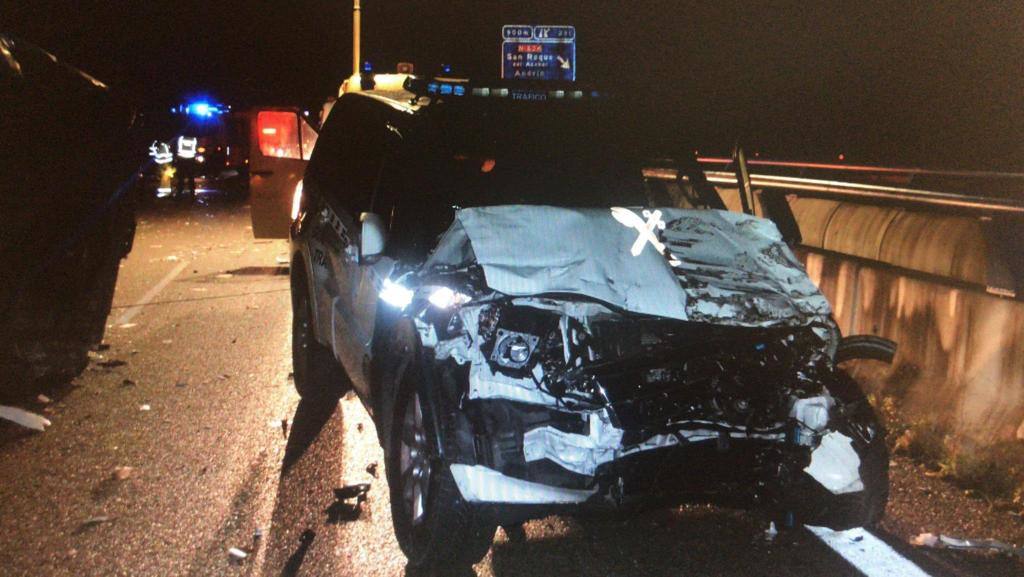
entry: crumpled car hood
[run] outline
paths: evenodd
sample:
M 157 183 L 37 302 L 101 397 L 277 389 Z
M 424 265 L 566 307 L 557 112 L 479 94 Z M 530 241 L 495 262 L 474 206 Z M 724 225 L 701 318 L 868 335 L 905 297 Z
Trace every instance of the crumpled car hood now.
M 440 264 L 460 268 L 478 262 L 491 289 L 512 296 L 566 294 L 590 297 L 627 311 L 681 320 L 741 326 L 805 325 L 831 315 L 830 305 L 810 279 L 771 221 L 728 211 L 667 208 L 646 210 L 622 208 L 602 209 L 578 209 L 543 206 L 507 205 L 461 209 L 425 265 L 427 271 Z

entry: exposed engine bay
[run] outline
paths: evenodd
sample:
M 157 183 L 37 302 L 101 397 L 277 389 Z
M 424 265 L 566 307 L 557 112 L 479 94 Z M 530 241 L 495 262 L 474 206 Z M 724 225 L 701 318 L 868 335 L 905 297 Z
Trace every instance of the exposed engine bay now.
M 473 239 L 476 227 L 463 220 L 439 247 L 433 263 L 406 279 L 416 285 L 416 297 L 405 311 L 413 320 L 441 398 L 444 453 L 463 498 L 472 503 L 537 504 L 620 503 L 640 494 L 697 491 L 744 491 L 755 500 L 779 502 L 809 476 L 834 496 L 864 491 L 857 448 L 873 442 L 878 430 L 854 416 L 856 408 L 835 392 L 846 387 L 833 362 L 839 335 L 822 296 L 806 289 L 806 275 L 781 239 L 750 234 L 749 217 L 740 215 L 748 224 L 742 242 L 730 242 L 730 227 L 720 226 L 706 238 L 718 237 L 718 247 L 735 247 L 734 254 L 716 255 L 724 263 L 760 240 L 773 269 L 748 265 L 726 273 L 708 258 L 695 259 L 677 247 L 700 245 L 700 239 L 660 236 L 648 251 L 672 275 L 673 287 L 657 286 L 640 302 L 627 289 L 620 300 L 591 294 L 587 285 L 561 285 L 560 293 L 529 294 L 531 277 L 549 285 L 553 275 L 525 265 L 518 271 L 496 263 Z M 613 259 L 630 267 L 636 262 L 589 247 L 590 258 L 604 258 L 606 284 L 617 290 Z M 756 315 L 756 307 L 738 308 L 758 300 L 789 303 L 786 314 Z M 651 312 L 665 295 L 688 305 L 663 316 Z M 712 229 L 717 224 L 705 216 L 681 215 L 687 220 Z M 546 258 L 579 264 L 552 246 Z M 729 294 L 723 301 L 698 296 Z M 785 292 L 790 286 L 801 286 L 799 294 Z

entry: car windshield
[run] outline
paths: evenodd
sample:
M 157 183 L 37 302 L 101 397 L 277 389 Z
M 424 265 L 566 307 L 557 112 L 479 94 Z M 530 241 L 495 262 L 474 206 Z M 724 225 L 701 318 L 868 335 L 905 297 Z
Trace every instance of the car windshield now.
M 402 258 L 423 259 L 452 221 L 457 208 L 519 204 L 575 207 L 639 206 L 646 203 L 640 158 L 635 148 L 624 144 L 628 140 L 606 116 L 606 108 L 590 102 L 500 102 L 486 101 L 441 105 L 429 111 L 429 129 L 407 149 L 408 158 L 394 160 L 403 168 L 384 171 L 395 177 L 414 164 L 415 183 L 406 183 L 418 192 L 405 198 L 392 214 L 392 250 Z
M 640 161 L 623 142 L 622 127 L 611 128 L 606 108 L 594 102 L 503 102 L 496 106 L 490 101 L 436 107 L 431 120 L 437 124 L 433 135 L 438 141 L 432 149 L 437 153 L 428 171 L 435 189 L 446 195 L 452 204 L 463 207 L 505 204 L 535 204 L 586 207 L 643 204 L 645 200 Z

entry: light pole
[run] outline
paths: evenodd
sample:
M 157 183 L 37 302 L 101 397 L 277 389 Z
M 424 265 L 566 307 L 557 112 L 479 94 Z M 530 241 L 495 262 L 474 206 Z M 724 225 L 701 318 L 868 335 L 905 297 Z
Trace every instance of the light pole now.
M 360 0 L 353 0 L 353 66 L 353 75 L 359 75 L 361 63 L 360 47 L 361 13 Z

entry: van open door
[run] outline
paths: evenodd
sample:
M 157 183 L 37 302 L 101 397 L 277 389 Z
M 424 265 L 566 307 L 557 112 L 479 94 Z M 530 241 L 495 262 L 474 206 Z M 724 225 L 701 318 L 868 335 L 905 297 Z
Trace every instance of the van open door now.
M 255 238 L 288 238 L 291 219 L 291 205 L 296 186 L 302 178 L 317 138 L 317 132 L 305 119 L 297 108 L 258 108 L 251 115 L 249 171 L 251 213 L 253 234 Z

